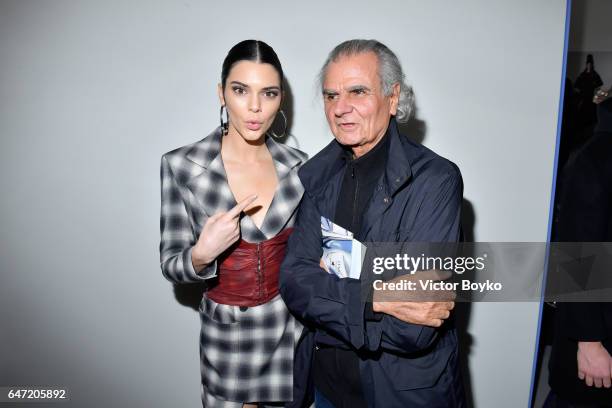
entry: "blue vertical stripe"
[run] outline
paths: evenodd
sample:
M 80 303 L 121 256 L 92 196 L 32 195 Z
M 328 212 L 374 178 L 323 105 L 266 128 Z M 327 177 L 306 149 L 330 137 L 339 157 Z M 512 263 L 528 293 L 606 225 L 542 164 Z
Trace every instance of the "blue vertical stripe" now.
M 565 84 L 567 61 L 567 54 L 571 13 L 571 0 L 566 0 L 565 30 L 562 73 L 560 84 L 560 96 L 558 110 L 557 130 L 553 173 L 551 193 L 549 208 L 549 214 L 547 238 L 547 242 L 550 243 L 553 223 L 555 197 L 558 166 L 558 159 L 562 126 L 564 99 Z M 548 244 L 545 258 L 542 288 L 539 307 L 539 312 L 534 354 L 532 363 L 531 382 L 530 392 L 528 404 L 532 407 L 534 399 L 534 392 L 539 378 L 535 378 L 537 367 L 542 318 L 546 288 L 548 265 Z

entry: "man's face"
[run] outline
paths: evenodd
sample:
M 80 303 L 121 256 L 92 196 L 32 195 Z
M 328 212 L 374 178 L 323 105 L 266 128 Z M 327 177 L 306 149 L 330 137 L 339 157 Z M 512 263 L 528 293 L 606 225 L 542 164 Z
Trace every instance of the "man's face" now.
M 386 132 L 391 115 L 395 115 L 399 97 L 399 83 L 394 86 L 392 95 L 384 96 L 378 72 L 378 58 L 374 53 L 369 52 L 348 56 L 343 56 L 328 65 L 323 84 L 323 95 L 326 115 L 330 128 L 338 142 L 343 145 L 351 147 L 356 157 L 360 157 L 377 144 Z

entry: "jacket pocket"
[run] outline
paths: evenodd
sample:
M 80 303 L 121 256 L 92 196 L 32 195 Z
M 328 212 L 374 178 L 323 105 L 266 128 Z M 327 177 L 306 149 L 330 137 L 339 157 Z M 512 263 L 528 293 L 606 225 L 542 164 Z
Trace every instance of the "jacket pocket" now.
M 199 311 L 204 322 L 208 320 L 214 323 L 224 325 L 231 325 L 239 323 L 238 315 L 235 310 L 239 307 L 221 304 L 215 302 L 204 295 L 200 304 Z

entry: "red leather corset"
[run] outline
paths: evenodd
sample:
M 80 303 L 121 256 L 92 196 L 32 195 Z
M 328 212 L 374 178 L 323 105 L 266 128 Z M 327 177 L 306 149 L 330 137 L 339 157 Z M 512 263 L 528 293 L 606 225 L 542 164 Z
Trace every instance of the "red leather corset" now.
M 231 305 L 251 307 L 263 304 L 274 298 L 279 292 L 279 275 L 280 265 L 284 257 L 287 241 L 293 229 L 287 228 L 273 238 L 257 243 L 251 243 L 241 240 L 226 257 L 219 263 L 219 272 L 216 286 L 207 290 L 207 297 L 218 303 Z

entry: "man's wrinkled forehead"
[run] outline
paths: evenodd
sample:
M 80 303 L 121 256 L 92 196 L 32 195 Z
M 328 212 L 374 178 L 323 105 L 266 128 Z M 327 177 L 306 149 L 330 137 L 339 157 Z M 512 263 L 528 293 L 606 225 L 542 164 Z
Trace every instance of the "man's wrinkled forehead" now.
M 324 89 L 330 89 L 350 87 L 358 85 L 362 85 L 374 88 L 378 88 L 381 82 L 378 72 L 378 58 L 374 52 L 365 52 L 354 54 L 344 54 L 329 63 L 326 69 L 322 84 Z

